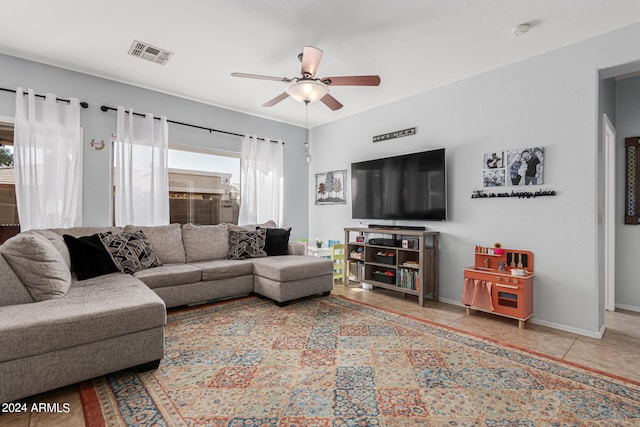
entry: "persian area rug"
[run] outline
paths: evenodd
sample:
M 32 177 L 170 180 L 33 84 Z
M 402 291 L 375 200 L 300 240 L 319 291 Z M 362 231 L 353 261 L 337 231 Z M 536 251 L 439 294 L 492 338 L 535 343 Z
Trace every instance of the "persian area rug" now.
M 140 373 L 126 371 L 85 383 L 81 391 L 87 424 L 91 426 L 176 426 L 281 427 L 386 426 L 401 427 L 434 426 L 640 426 L 640 385 L 586 370 L 572 365 L 455 331 L 449 328 L 389 312 L 342 298 L 330 296 L 301 300 L 281 308 L 271 302 L 252 297 L 168 314 L 165 355 L 158 370 Z

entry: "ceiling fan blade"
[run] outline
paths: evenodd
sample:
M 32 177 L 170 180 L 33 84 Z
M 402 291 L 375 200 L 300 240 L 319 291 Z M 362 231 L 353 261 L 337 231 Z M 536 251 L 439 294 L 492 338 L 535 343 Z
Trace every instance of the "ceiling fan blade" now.
M 323 51 L 317 48 L 310 46 L 305 46 L 303 50 L 302 57 L 301 74 L 306 77 L 311 77 L 312 79 L 315 75 L 318 67 L 323 55 Z
M 327 93 L 327 94 L 323 96 L 320 100 L 322 102 L 328 107 L 332 110 L 335 111 L 343 107 L 343 104 L 342 104 L 334 98 L 334 97 Z
M 327 77 L 321 79 L 322 82 L 328 85 L 333 86 L 378 86 L 380 83 L 380 77 L 376 75 L 370 75 L 368 76 L 349 76 Z
M 260 75 L 243 73 L 233 72 L 230 76 L 237 77 L 248 78 L 257 79 L 268 80 L 286 82 L 291 82 L 292 80 L 288 78 L 284 77 L 277 77 Z
M 284 92 L 279 95 L 262 105 L 264 107 L 270 107 L 275 105 L 290 96 L 285 92 Z

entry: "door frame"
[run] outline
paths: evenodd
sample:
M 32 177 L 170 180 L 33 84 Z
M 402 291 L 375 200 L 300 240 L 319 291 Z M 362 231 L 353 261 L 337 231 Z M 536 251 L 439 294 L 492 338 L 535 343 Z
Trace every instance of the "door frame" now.
M 616 132 L 615 128 L 605 112 L 603 115 L 603 138 L 604 194 L 603 225 L 604 280 L 605 288 L 605 310 L 610 311 L 615 311 L 615 251 L 616 217 L 616 184 L 615 186 L 616 176 L 615 160 L 616 154 Z

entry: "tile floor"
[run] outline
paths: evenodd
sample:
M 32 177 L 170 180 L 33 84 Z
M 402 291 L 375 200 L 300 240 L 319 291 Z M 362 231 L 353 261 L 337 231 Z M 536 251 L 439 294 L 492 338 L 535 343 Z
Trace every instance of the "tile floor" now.
M 419 307 L 416 298 L 410 296 L 405 299 L 400 293 L 378 289 L 369 292 L 358 288 L 347 288 L 336 284 L 333 294 L 343 295 L 352 299 L 453 327 L 481 336 L 487 337 L 579 364 L 635 380 L 640 382 L 640 313 L 621 310 L 613 313 L 606 312 L 606 320 L 607 328 L 603 339 L 599 340 L 528 323 L 524 329 L 518 329 L 518 321 L 480 312 L 473 312 L 471 316 L 466 316 L 464 308 L 444 303 L 426 302 L 426 308 Z M 84 418 L 77 386 L 70 386 L 27 399 L 27 403 L 36 402 L 69 403 L 70 409 L 69 413 L 54 414 L 48 413 L 4 414 L 0 415 L 0 427 L 19 427 L 52 426 L 68 427 L 85 426 Z

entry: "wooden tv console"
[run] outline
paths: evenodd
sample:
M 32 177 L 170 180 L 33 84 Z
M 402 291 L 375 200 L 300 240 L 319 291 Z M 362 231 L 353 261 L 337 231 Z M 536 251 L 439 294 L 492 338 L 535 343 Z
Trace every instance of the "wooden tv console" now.
M 438 298 L 438 248 L 439 232 L 398 228 L 376 228 L 355 227 L 344 229 L 346 246 L 345 259 L 346 285 L 355 284 L 382 288 L 400 292 L 405 295 L 414 295 L 418 297 L 418 304 L 424 307 L 424 299 L 428 294 L 436 302 Z M 399 246 L 388 243 L 399 242 Z M 401 247 L 404 240 L 406 247 Z

